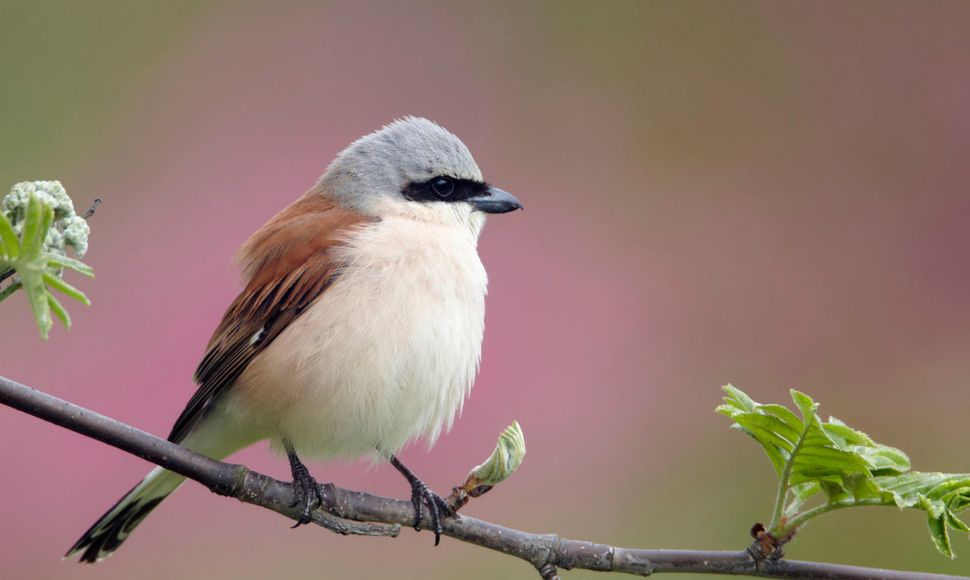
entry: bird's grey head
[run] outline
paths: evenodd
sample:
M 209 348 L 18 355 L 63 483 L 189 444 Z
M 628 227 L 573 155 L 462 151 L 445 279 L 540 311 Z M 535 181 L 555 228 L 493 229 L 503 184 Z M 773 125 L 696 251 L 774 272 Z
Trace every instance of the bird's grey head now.
M 509 194 L 486 183 L 479 168 L 468 149 L 460 139 L 439 125 L 425 118 L 405 117 L 357 140 L 339 154 L 321 178 L 318 187 L 345 205 L 364 213 L 381 216 L 389 212 L 423 217 L 470 216 L 473 212 L 502 213 L 521 208 L 519 202 Z

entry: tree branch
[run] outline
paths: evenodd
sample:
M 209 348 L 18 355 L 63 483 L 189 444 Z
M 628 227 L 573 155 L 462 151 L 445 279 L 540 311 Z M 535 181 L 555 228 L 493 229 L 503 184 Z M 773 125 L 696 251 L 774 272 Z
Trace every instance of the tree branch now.
M 658 550 L 626 548 L 562 538 L 556 535 L 531 533 L 509 528 L 467 516 L 448 518 L 443 521 L 444 535 L 519 558 L 531 564 L 545 580 L 558 578 L 556 568 L 622 572 L 644 576 L 665 572 L 690 572 L 784 578 L 817 578 L 855 580 L 880 578 L 904 580 L 962 578 L 957 576 L 926 574 L 791 560 L 758 560 L 747 551 Z M 0 376 L 0 403 L 116 447 L 199 482 L 214 492 L 269 509 L 296 521 L 302 509 L 291 502 L 295 497 L 292 485 L 250 470 L 244 466 L 215 461 L 143 431 Z M 402 526 L 412 524 L 414 512 L 410 501 L 392 499 L 326 485 L 320 486 L 325 504 L 313 513 L 313 522 L 341 534 L 396 536 Z M 420 524 L 421 529 L 429 529 L 427 516 Z

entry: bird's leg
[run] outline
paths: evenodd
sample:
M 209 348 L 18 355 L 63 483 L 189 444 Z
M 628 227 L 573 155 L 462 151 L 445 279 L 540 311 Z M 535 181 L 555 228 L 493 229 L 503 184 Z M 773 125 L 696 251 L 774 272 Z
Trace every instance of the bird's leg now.
M 311 514 L 312 510 L 323 503 L 323 499 L 320 493 L 319 484 L 310 474 L 307 468 L 299 459 L 292 444 L 284 439 L 284 443 L 291 469 L 295 498 L 291 507 L 303 504 L 303 511 L 293 528 L 309 523 L 312 519 Z
M 411 499 L 415 512 L 415 519 L 414 528 L 418 531 L 423 514 L 423 505 L 427 505 L 435 538 L 435 546 L 439 544 L 442 531 L 441 517 L 455 515 L 445 499 L 435 493 L 398 459 L 393 454 L 390 458 L 391 464 L 408 480 L 412 489 L 412 495 Z

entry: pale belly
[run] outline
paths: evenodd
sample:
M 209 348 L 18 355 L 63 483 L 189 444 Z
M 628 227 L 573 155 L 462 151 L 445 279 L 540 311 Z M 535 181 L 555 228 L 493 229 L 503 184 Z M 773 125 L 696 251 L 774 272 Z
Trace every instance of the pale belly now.
M 421 435 L 431 443 L 449 426 L 470 390 L 477 370 L 483 333 L 486 278 L 473 241 L 432 231 L 422 240 L 421 232 L 368 232 L 367 254 L 351 248 L 353 259 L 340 278 L 247 367 L 234 388 L 229 405 L 236 417 L 278 443 L 286 437 L 303 456 L 356 458 L 380 452 L 391 454 Z

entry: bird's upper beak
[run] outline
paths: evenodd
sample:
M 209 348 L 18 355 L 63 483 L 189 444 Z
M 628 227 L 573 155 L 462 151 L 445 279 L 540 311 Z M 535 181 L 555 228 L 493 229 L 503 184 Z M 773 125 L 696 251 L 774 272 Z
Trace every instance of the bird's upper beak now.
M 482 195 L 470 198 L 467 201 L 472 205 L 475 210 L 481 211 L 487 213 L 507 213 L 518 209 L 522 209 L 522 205 L 517 198 L 503 190 L 493 186 L 489 186 L 486 192 Z

